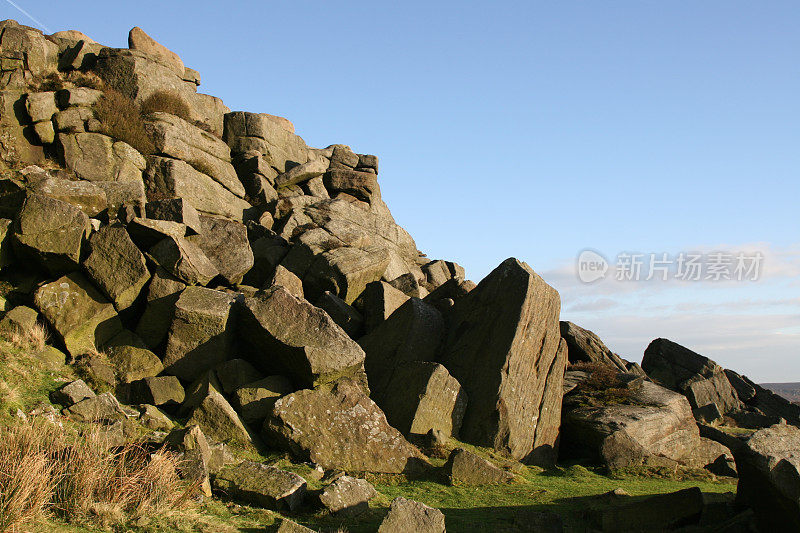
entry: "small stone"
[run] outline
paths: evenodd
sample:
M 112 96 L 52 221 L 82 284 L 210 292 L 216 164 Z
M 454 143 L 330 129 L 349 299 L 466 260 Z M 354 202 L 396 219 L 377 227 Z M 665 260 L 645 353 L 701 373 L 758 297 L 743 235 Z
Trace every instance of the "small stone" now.
M 323 489 L 320 499 L 324 507 L 332 513 L 349 516 L 361 514 L 369 508 L 369 500 L 377 496 L 377 492 L 374 488 L 368 481 L 344 475 L 340 477 Z
M 50 399 L 51 401 L 64 407 L 69 407 L 83 400 L 90 398 L 94 398 L 96 395 L 83 380 L 79 379 L 69 383 L 57 390 L 50 392 Z

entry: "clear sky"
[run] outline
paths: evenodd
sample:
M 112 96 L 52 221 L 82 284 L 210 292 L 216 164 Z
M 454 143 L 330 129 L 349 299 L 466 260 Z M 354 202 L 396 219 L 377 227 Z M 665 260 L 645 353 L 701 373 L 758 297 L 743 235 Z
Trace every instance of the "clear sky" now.
M 664 335 L 762 381 L 800 381 L 800 98 L 800 3 L 787 1 L 474 2 L 150 1 L 13 1 L 39 22 L 33 22 L 7 0 L 0 0 L 0 16 L 54 31 L 74 28 L 109 46 L 126 47 L 128 29 L 137 24 L 203 74 L 202 91 L 221 97 L 231 109 L 286 115 L 310 145 L 321 147 L 337 142 L 380 157 L 382 192 L 394 215 L 430 257 L 459 261 L 476 282 L 509 255 L 525 260 L 563 295 L 563 316 L 593 330 L 623 356 L 638 361 L 649 340 Z M 574 258 L 588 247 L 612 260 L 625 251 L 677 254 L 693 250 L 763 251 L 762 278 L 750 283 L 577 282 Z

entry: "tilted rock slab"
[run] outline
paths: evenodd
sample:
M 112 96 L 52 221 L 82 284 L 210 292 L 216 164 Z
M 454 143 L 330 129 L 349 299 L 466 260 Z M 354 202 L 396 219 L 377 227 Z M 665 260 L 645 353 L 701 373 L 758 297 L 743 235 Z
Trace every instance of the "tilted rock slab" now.
M 150 277 L 145 257 L 131 239 L 124 227 L 118 226 L 106 226 L 93 234 L 89 241 L 91 252 L 84 262 L 84 267 L 92 279 L 113 302 L 117 310 L 121 311 L 130 307 L 136 299 Z
M 326 469 L 340 469 L 350 472 L 368 472 L 401 473 L 417 466 L 424 460 L 424 456 L 403 438 L 399 431 L 389 425 L 385 416 L 358 384 L 348 380 L 340 380 L 331 389 L 301 390 L 278 400 L 264 427 L 268 440 L 290 451 L 297 456 L 311 460 Z
M 569 351 L 569 363 L 576 363 L 582 362 L 591 363 L 602 363 L 613 367 L 622 372 L 628 372 L 627 366 L 623 360 L 617 355 L 610 351 L 596 334 L 577 325 L 568 321 L 560 321 L 560 328 L 561 334 L 567 343 Z
M 373 486 L 366 480 L 343 475 L 324 488 L 320 496 L 320 500 L 323 505 L 328 511 L 341 515 L 353 516 L 368 510 L 370 500 L 377 496 L 377 492 Z
M 646 348 L 642 363 L 642 367 L 649 376 L 670 389 L 685 395 L 694 409 L 700 409 L 715 403 L 719 412 L 723 415 L 740 408 L 742 405 L 723 368 L 713 361 L 682 346 L 667 339 L 656 339 Z
M 138 50 L 149 54 L 158 57 L 160 61 L 167 65 L 179 76 L 183 77 L 185 73 L 185 67 L 180 57 L 176 54 L 159 43 L 138 27 L 135 27 L 130 30 L 128 38 L 129 49 Z
M 451 312 L 451 328 L 441 361 L 466 391 L 469 399 L 461 430 L 461 439 L 475 444 L 489 446 L 507 453 L 515 459 L 546 463 L 554 460 L 557 431 L 557 416 L 548 417 L 546 413 L 561 412 L 561 382 L 547 377 L 563 375 L 566 361 L 558 356 L 561 337 L 559 327 L 560 298 L 556 290 L 549 286 L 526 264 L 512 258 L 505 261 L 485 278 L 475 289 L 456 302 Z
M 164 239 L 151 248 L 149 254 L 154 261 L 172 275 L 190 285 L 206 285 L 219 274 L 218 270 L 198 246 L 182 237 L 169 237 Z
M 314 386 L 358 373 L 363 368 L 364 352 L 324 311 L 294 296 L 284 287 L 276 286 L 245 299 L 239 316 L 239 332 L 242 339 L 253 347 L 259 353 L 250 361 L 267 372 L 286 373 L 300 386 Z
M 444 468 L 446 473 L 452 485 L 477 485 L 503 483 L 509 482 L 514 478 L 513 474 L 505 471 L 483 458 L 462 448 L 458 448 L 452 451 Z
M 306 492 L 306 481 L 300 476 L 294 473 L 285 471 L 272 466 L 250 461 L 244 461 L 238 465 L 225 468 L 214 476 L 213 485 L 214 489 L 224 493 L 230 497 L 271 509 L 293 511 L 300 507 Z
M 198 246 L 218 271 L 226 283 L 233 285 L 240 283 L 243 277 L 254 266 L 254 256 L 248 240 L 246 227 L 238 222 L 222 218 L 203 215 L 200 219 L 202 226 L 200 234 L 188 237 L 186 240 Z

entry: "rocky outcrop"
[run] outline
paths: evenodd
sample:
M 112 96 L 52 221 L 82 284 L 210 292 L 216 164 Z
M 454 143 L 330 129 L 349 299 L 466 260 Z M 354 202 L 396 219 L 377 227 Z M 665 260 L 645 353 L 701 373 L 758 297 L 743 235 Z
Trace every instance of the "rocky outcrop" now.
M 710 405 L 716 406 L 716 410 L 723 415 L 740 408 L 741 404 L 722 367 L 705 357 L 666 339 L 655 339 L 646 349 L 642 363 L 642 367 L 649 376 L 670 389 L 679 392 L 687 397 L 693 409 L 707 410 Z
M 381 410 L 369 398 L 358 384 L 347 380 L 336 382 L 332 389 L 302 390 L 284 397 L 276 402 L 272 415 L 265 423 L 266 439 L 292 452 L 296 457 L 312 461 L 327 469 L 340 469 L 350 472 L 370 472 L 401 473 L 411 471 L 423 461 L 422 454 L 404 439 L 400 432 L 390 426 Z
M 554 461 L 557 431 L 547 413 L 560 411 L 561 381 L 566 363 L 565 357 L 558 357 L 561 338 L 558 319 L 560 308 L 560 296 L 525 264 L 514 259 L 508 259 L 487 276 L 477 287 L 457 302 L 451 312 L 451 327 L 441 361 L 466 391 L 469 401 L 462 425 L 461 436 L 466 441 L 504 451 L 517 459 L 545 463 Z

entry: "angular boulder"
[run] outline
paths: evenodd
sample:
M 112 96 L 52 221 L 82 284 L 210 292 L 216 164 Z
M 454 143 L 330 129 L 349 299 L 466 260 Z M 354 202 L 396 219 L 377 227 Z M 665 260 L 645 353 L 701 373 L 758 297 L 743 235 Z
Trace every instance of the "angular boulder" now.
M 246 227 L 241 223 L 223 218 L 207 216 L 200 216 L 201 230 L 198 235 L 187 237 L 187 241 L 192 243 L 199 247 L 227 284 L 235 285 L 241 282 L 243 277 L 254 266 L 254 257 L 248 239 Z
M 69 407 L 85 399 L 94 398 L 96 395 L 83 380 L 79 379 L 69 383 L 58 389 L 51 392 L 49 396 L 51 401 L 64 407 Z
M 198 425 L 208 437 L 214 441 L 228 444 L 247 449 L 260 446 L 258 439 L 244 423 L 234 409 L 228 402 L 215 385 L 213 382 L 203 390 L 205 394 L 196 394 L 194 390 L 190 392 L 192 402 L 200 402 L 191 410 L 186 425 Z
M 378 495 L 376 489 L 366 480 L 343 475 L 324 488 L 320 496 L 321 503 L 329 512 L 343 516 L 354 516 L 362 513 L 369 508 L 369 501 Z
M 227 293 L 201 287 L 187 287 L 181 294 L 175 305 L 174 315 L 168 336 L 166 348 L 163 360 L 166 372 L 177 376 L 185 380 L 192 380 L 230 358 L 233 352 L 233 322 L 231 318 L 231 312 L 235 297 Z
M 124 227 L 115 225 L 103 227 L 92 235 L 89 241 L 90 253 L 83 264 L 89 276 L 114 304 L 115 308 L 119 311 L 129 308 L 136 299 L 150 277 L 145 258 L 132 240 Z
M 458 448 L 452 451 L 444 468 L 449 480 L 452 485 L 462 485 L 466 486 L 502 483 L 510 482 L 514 478 L 513 474 L 505 471 L 479 456 L 462 448 Z
M 243 420 L 247 423 L 259 423 L 264 421 L 271 412 L 278 399 L 294 391 L 294 388 L 289 380 L 283 376 L 270 376 L 263 379 L 243 385 L 235 390 L 233 400 Z
M 688 399 L 693 409 L 702 409 L 712 404 L 716 405 L 718 411 L 724 415 L 740 408 L 742 404 L 723 369 L 713 361 L 682 346 L 666 339 L 656 339 L 646 348 L 642 363 L 642 367 L 649 376 L 670 389 L 685 395 Z
M 81 254 L 82 245 L 90 230 L 90 224 L 87 215 L 75 206 L 60 200 L 37 194 L 29 194 L 14 225 L 14 240 L 19 256 L 31 258 L 46 269 L 52 274 L 57 275 L 77 269 Z
M 322 309 L 352 338 L 358 338 L 362 330 L 364 320 L 360 313 L 353 307 L 347 304 L 341 298 L 326 290 L 321 297 L 316 301 L 316 306 Z
M 558 357 L 561 341 L 559 326 L 560 298 L 556 290 L 549 286 L 526 264 L 512 258 L 505 261 L 493 271 L 473 290 L 456 302 L 450 313 L 450 332 L 440 360 L 466 391 L 469 401 L 460 432 L 462 439 L 472 443 L 491 447 L 505 452 L 516 459 L 549 464 L 554 460 L 558 420 L 557 414 L 549 418 L 546 414 L 560 412 L 562 377 L 566 363 L 565 357 Z
M 166 337 L 174 316 L 175 305 L 182 291 L 186 288 L 186 284 L 174 277 L 161 267 L 157 267 L 147 289 L 147 303 L 144 311 L 137 324 L 136 332 L 139 336 L 151 349 L 155 349 Z
M 128 44 L 130 49 L 140 51 L 149 54 L 158 58 L 160 62 L 166 65 L 178 75 L 182 77 L 185 72 L 185 67 L 179 56 L 156 41 L 146 33 L 140 27 L 135 27 L 130 30 L 128 37 Z
M 379 527 L 378 533 L 405 533 L 411 531 L 418 533 L 445 533 L 445 516 L 441 511 L 418 502 L 400 497 L 393 499 L 389 511 Z
M 71 355 L 75 357 L 83 354 L 97 351 L 122 330 L 122 324 L 112 303 L 107 300 L 82 274 L 74 272 L 38 288 L 34 295 L 35 305 L 57 333 Z
M 150 249 L 149 254 L 158 265 L 177 278 L 190 285 L 206 285 L 220 273 L 215 266 L 197 245 L 179 237 L 169 237 L 164 239 Z
M 146 344 L 134 333 L 128 330 L 123 330 L 104 344 L 103 349 L 116 372 L 117 380 L 122 383 L 129 383 L 144 378 L 153 377 L 161 373 L 164 368 L 160 358 L 147 348 Z
M 209 465 L 211 461 L 211 450 L 207 440 L 199 426 L 195 425 L 171 431 L 164 440 L 164 447 L 178 453 L 181 459 L 178 470 L 182 477 L 199 483 L 201 490 L 205 496 L 211 497 L 211 487 L 209 477 Z
M 237 389 L 245 385 L 260 380 L 265 376 L 246 360 L 237 358 L 226 361 L 215 368 L 215 374 L 225 394 L 231 394 Z
M 284 288 L 279 286 L 258 293 L 252 297 L 245 298 L 239 318 L 239 331 L 241 338 L 258 353 L 250 360 L 266 372 L 288 375 L 300 386 L 315 386 L 357 373 L 363 369 L 364 352 L 325 312 L 304 300 L 297 299 Z
M 389 394 L 387 389 L 397 368 L 412 361 L 432 361 L 436 359 L 445 334 L 445 323 L 439 311 L 417 298 L 412 298 L 395 311 L 390 317 L 371 332 L 359 340 L 359 344 L 366 354 L 365 367 L 373 397 L 380 406 Z
M 623 360 L 617 355 L 610 351 L 597 335 L 569 321 L 560 321 L 560 327 L 561 335 L 567 343 L 569 356 L 569 363 L 573 364 L 582 362 L 589 363 L 600 363 L 612 366 L 621 372 L 628 372 L 627 366 Z
M 146 377 L 131 383 L 130 392 L 130 398 L 134 403 L 145 404 L 150 404 L 156 406 L 160 406 L 164 405 L 168 406 L 181 404 L 185 398 L 185 390 L 176 376 L 156 376 L 154 377 Z
M 95 216 L 105 210 L 108 203 L 105 191 L 94 183 L 86 181 L 76 181 L 49 177 L 35 184 L 32 190 L 40 194 L 66 202 L 76 207 L 91 217 Z
M 402 473 L 419 465 L 423 460 L 422 454 L 404 439 L 400 432 L 390 426 L 384 415 L 358 384 L 348 380 L 340 380 L 330 390 L 323 388 L 302 390 L 283 397 L 276 402 L 272 415 L 265 423 L 264 429 L 270 441 L 290 451 L 296 456 L 311 460 L 326 469 L 339 469 L 355 472 L 369 472 Z
M 326 252 L 317 257 L 310 267 L 303 280 L 311 299 L 317 298 L 327 290 L 342 298 L 347 304 L 352 304 L 369 283 L 380 280 L 389 264 L 390 258 L 387 252 L 382 249 L 366 250 L 350 247 L 341 247 Z
M 199 216 L 195 208 L 185 198 L 170 198 L 166 199 L 152 201 L 147 203 L 146 208 L 147 218 L 177 222 L 184 224 L 188 229 L 196 234 L 201 233 L 203 230 Z
M 138 151 L 123 141 L 115 141 L 111 137 L 98 133 L 80 132 L 75 134 L 59 133 L 57 137 L 60 151 L 66 167 L 74 172 L 79 178 L 90 181 L 142 181 L 142 172 L 146 166 L 146 160 Z
M 367 285 L 362 293 L 354 303 L 354 307 L 360 311 L 364 317 L 364 325 L 366 332 L 370 332 L 380 324 L 391 316 L 393 312 L 406 302 L 410 297 L 388 283 L 383 281 L 377 281 Z
M 213 486 L 215 490 L 233 498 L 267 508 L 277 510 L 295 511 L 302 504 L 306 491 L 306 481 L 300 476 L 294 473 L 285 471 L 269 465 L 248 461 L 244 461 L 238 465 L 225 468 L 214 476 Z

